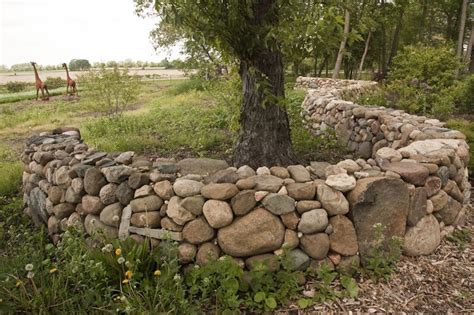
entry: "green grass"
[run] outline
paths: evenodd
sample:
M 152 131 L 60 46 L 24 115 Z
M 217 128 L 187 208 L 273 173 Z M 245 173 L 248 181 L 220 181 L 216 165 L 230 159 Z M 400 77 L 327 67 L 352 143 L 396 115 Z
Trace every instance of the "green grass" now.
M 21 182 L 22 172 L 22 167 L 20 162 L 19 162 L 15 152 L 13 151 L 7 146 L 0 143 L 0 197 L 5 197 L 15 195 L 19 190 Z
M 322 267 L 307 273 L 293 271 L 287 255 L 280 256 L 279 261 L 281 268 L 275 272 L 268 272 L 266 266 L 262 265 L 245 273 L 233 259 L 219 259 L 199 268 L 189 268 L 185 273 L 178 263 L 177 244 L 164 240 L 157 248 L 151 249 L 147 240 L 140 246 L 130 239 L 122 241 L 96 239 L 95 243 L 86 240 L 82 231 L 68 230 L 62 234 L 61 242 L 56 246 L 51 243 L 44 229 L 35 228 L 29 218 L 22 214 L 22 202 L 20 198 L 0 199 L 0 313 L 68 314 L 117 313 L 147 314 L 151 313 L 170 314 L 233 314 L 241 312 L 252 313 L 270 312 L 298 299 L 302 288 L 301 278 L 312 277 L 310 283 L 318 289 L 314 297 L 300 298 L 298 303 L 303 309 L 315 303 L 345 297 L 356 298 L 358 290 L 357 282 L 349 276 Z
M 217 103 L 205 92 L 192 90 L 176 96 L 168 93 L 154 100 L 150 106 L 150 111 L 143 114 L 129 115 L 113 118 L 92 119 L 83 126 L 83 135 L 87 143 L 106 151 L 118 151 L 133 150 L 138 152 L 153 153 L 162 156 L 166 156 L 180 153 L 209 157 L 224 156 L 230 152 L 235 136 L 233 132 L 227 128 L 228 122 L 227 118 L 232 114 L 229 108 Z
M 0 94 L 0 104 L 12 103 L 27 100 L 32 100 L 36 99 L 36 91 L 34 90 L 28 90 L 30 91 L 25 91 L 17 93 Z M 50 96 L 56 96 L 61 95 L 65 93 L 65 89 L 66 88 L 62 87 L 61 88 L 51 89 L 49 90 Z M 41 90 L 39 93 L 39 98 L 41 98 Z
M 196 80 L 187 80 L 171 87 L 152 101 L 145 107 L 150 110 L 145 113 L 126 114 L 112 119 L 107 118 L 91 119 L 82 126 L 82 133 L 87 143 L 104 151 L 120 151 L 131 150 L 142 153 L 149 153 L 161 156 L 172 156 L 180 158 L 188 156 L 200 156 L 230 159 L 238 133 L 238 123 L 240 99 L 234 96 L 239 90 L 223 95 L 221 91 L 236 88 L 229 82 L 206 85 Z M 337 143 L 334 138 L 315 137 L 304 127 L 300 114 L 300 107 L 304 97 L 304 92 L 291 89 L 287 91 L 287 106 L 291 128 L 291 136 L 295 152 L 304 164 L 312 160 L 325 160 L 334 161 L 342 157 L 345 152 Z

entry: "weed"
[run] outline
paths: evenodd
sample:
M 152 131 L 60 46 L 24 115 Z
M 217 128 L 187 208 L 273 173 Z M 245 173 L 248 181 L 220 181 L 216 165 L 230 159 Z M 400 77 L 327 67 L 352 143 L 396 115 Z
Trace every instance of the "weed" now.
M 0 162 L 0 196 L 11 196 L 17 193 L 19 189 L 21 183 L 22 167 L 20 162 Z
M 394 237 L 386 241 L 383 232 L 383 226 L 378 222 L 374 227 L 375 236 L 369 253 L 365 259 L 364 269 L 361 270 L 362 273 L 368 275 L 376 281 L 383 279 L 388 281 L 391 275 L 396 270 L 396 263 L 399 259 L 401 255 L 401 250 L 402 240 L 398 237 Z
M 464 251 L 469 243 L 470 243 L 472 239 L 470 230 L 464 229 L 456 229 L 451 235 L 447 236 L 447 240 L 457 245 L 460 251 Z

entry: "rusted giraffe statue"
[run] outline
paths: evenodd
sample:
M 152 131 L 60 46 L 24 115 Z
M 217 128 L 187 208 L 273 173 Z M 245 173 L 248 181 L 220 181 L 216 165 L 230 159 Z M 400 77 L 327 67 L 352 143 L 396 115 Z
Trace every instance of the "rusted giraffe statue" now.
M 69 93 L 69 88 L 70 86 L 72 90 L 72 94 L 78 96 L 78 93 L 76 87 L 76 83 L 70 76 L 68 70 L 67 64 L 65 63 L 62 64 L 63 68 L 65 68 L 67 77 L 67 82 L 66 95 L 70 94 Z
M 37 93 L 36 98 L 37 101 L 38 99 L 39 90 L 41 89 L 42 95 L 42 100 L 49 100 L 50 95 L 46 84 L 41 80 L 39 76 L 36 68 L 36 64 L 35 62 L 31 62 L 31 64 L 33 67 L 35 75 L 35 85 Z M 47 94 L 47 97 L 45 98 L 44 90 Z

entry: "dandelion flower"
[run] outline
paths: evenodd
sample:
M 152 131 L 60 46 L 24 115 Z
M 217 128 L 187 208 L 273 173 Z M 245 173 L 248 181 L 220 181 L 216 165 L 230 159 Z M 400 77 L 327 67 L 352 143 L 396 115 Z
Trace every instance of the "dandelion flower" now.
M 129 270 L 125 272 L 125 276 L 127 279 L 131 279 L 131 278 L 133 274 L 133 272 Z
M 121 282 L 124 284 L 128 284 L 129 282 L 129 280 L 127 279 L 125 279 Z
M 120 256 L 122 252 L 121 248 L 117 248 L 115 251 L 115 255 L 118 256 Z
M 26 265 L 25 266 L 25 270 L 28 271 L 32 271 L 34 267 L 33 264 L 28 264 Z
M 34 276 L 35 275 L 34 272 L 30 271 L 29 271 L 27 275 L 27 278 L 32 279 Z
M 126 260 L 122 257 L 119 257 L 117 260 L 117 261 L 119 264 L 123 264 L 125 261 Z
M 17 286 L 15 287 L 18 287 L 24 284 L 23 283 L 21 280 L 18 280 L 15 285 Z
M 49 270 L 50 275 L 51 274 L 56 272 L 59 270 L 57 268 L 53 268 Z
M 155 270 L 154 275 L 154 276 L 159 277 L 161 274 L 161 272 L 159 269 Z

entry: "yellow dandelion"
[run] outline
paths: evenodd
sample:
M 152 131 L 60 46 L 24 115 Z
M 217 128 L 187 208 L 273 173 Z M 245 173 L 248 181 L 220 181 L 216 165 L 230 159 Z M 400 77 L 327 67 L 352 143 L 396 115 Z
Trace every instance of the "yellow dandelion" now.
M 24 284 L 23 283 L 21 280 L 20 281 L 19 279 L 16 283 L 16 287 L 18 287 Z
M 154 275 L 154 276 L 159 277 L 161 274 L 161 272 L 159 269 L 155 270 Z
M 120 256 L 122 252 L 121 248 L 117 248 L 115 251 L 116 256 Z
M 127 279 L 125 279 L 121 282 L 124 284 L 128 284 L 129 282 L 129 280 Z
M 133 274 L 133 272 L 129 270 L 125 272 L 125 275 L 126 279 L 131 279 L 131 278 Z
M 50 275 L 51 274 L 56 272 L 59 270 L 57 268 L 53 268 L 49 270 Z

